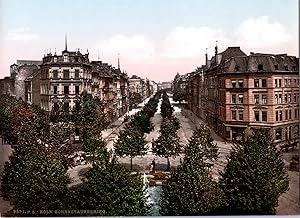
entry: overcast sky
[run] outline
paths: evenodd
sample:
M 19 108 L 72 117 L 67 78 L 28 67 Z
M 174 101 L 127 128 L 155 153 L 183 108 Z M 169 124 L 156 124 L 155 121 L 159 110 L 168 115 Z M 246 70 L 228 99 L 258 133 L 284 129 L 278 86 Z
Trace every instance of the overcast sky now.
M 9 76 L 9 66 L 19 59 L 26 59 L 41 60 L 46 50 L 51 48 L 52 53 L 56 50 L 59 54 L 64 48 L 64 37 L 67 32 L 69 50 L 76 50 L 80 48 L 84 52 L 88 49 L 90 53 L 90 60 L 98 60 L 98 53 L 101 60 L 117 67 L 117 57 L 119 52 L 121 67 L 130 75 L 134 74 L 157 81 L 165 81 L 172 80 L 177 72 L 184 74 L 192 71 L 198 66 L 204 65 L 205 53 L 205 48 L 208 48 L 209 59 L 214 53 L 214 48 L 217 39 L 220 53 L 229 46 L 239 46 L 247 55 L 251 51 L 255 52 L 276 53 L 285 53 L 298 56 L 298 0 L 292 0 L 136 0 L 0 0 L 0 77 Z

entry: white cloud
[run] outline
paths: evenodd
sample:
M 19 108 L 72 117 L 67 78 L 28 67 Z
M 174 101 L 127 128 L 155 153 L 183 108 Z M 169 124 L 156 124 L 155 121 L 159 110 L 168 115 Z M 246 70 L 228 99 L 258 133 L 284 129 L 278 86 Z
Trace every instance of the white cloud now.
M 278 45 L 289 42 L 292 37 L 285 29 L 283 25 L 277 22 L 271 22 L 268 16 L 260 16 L 262 17 L 251 18 L 244 21 L 238 26 L 234 33 L 237 41 L 242 45 L 244 45 L 249 48 L 249 47 L 253 49 L 278 46 Z
M 214 29 L 209 27 L 185 27 L 179 26 L 172 30 L 168 35 L 165 40 L 164 46 L 163 56 L 171 58 L 190 58 L 205 54 L 205 48 L 210 48 L 215 46 L 215 40 L 221 41 L 226 44 L 229 40 L 225 35 L 223 31 L 218 29 Z
M 28 27 L 22 27 L 20 28 L 14 29 L 8 32 L 7 35 L 7 40 L 23 41 L 27 41 L 32 40 L 38 38 L 38 35 L 31 32 L 31 29 Z
M 102 54 L 106 57 L 111 57 L 109 58 L 116 57 L 119 52 L 122 60 L 126 59 L 127 61 L 132 63 L 139 62 L 149 63 L 152 62 L 155 56 L 155 51 L 154 44 L 150 41 L 143 35 L 139 34 L 140 35 L 128 36 L 118 34 L 106 40 L 101 40 L 96 43 L 96 49 L 101 51 Z

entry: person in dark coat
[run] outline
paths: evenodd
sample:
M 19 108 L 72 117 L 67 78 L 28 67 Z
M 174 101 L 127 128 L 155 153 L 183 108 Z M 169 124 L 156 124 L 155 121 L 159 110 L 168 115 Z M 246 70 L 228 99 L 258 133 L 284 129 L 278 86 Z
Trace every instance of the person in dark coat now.
M 152 168 L 154 173 L 155 171 L 155 160 L 154 158 L 151 164 L 153 167 Z

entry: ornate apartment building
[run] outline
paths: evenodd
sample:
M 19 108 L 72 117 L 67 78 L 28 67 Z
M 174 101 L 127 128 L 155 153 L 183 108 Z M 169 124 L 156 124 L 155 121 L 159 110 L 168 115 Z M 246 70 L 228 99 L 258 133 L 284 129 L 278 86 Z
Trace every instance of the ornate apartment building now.
M 243 135 L 247 135 L 256 129 L 265 129 L 273 136 L 275 143 L 280 144 L 298 141 L 299 136 L 299 108 L 298 104 L 299 96 L 299 81 L 298 58 L 284 54 L 270 54 L 252 53 L 248 56 L 237 47 L 230 47 L 221 53 L 217 53 L 217 49 L 214 57 L 204 66 L 190 78 L 190 91 L 189 106 L 193 112 L 204 120 L 215 130 L 217 134 L 228 140 L 237 139 Z
M 18 60 L 16 64 L 11 65 L 11 76 L 0 80 L 0 94 L 9 94 L 21 98 L 28 103 L 38 105 L 44 110 L 48 112 L 54 112 L 70 114 L 77 103 L 82 92 L 85 91 L 100 99 L 102 103 L 107 122 L 108 124 L 127 112 L 129 108 L 128 95 L 129 90 L 127 74 L 121 72 L 119 65 L 117 69 L 106 63 L 99 61 L 90 61 L 88 50 L 84 55 L 79 51 L 68 51 L 66 42 L 64 51 L 60 54 L 53 54 L 49 53 L 44 56 L 41 61 Z
M 91 61 L 92 69 L 92 92 L 93 96 L 97 97 L 102 100 L 103 104 L 104 112 L 107 122 L 110 122 L 121 116 L 127 112 L 129 107 L 128 98 L 128 76 L 124 73 L 122 73 L 120 69 L 116 69 L 112 67 L 106 63 L 102 63 L 101 61 Z
M 40 103 L 41 108 L 46 111 L 63 111 L 64 113 L 68 113 L 72 111 L 81 93 L 84 91 L 91 93 L 91 86 L 92 80 L 91 67 L 92 67 L 89 61 L 88 52 L 82 55 L 80 51 L 75 52 L 67 51 L 67 44 L 65 48 L 61 55 L 57 55 L 56 53 L 53 55 L 50 53 L 43 57 L 42 62 L 40 66 Z

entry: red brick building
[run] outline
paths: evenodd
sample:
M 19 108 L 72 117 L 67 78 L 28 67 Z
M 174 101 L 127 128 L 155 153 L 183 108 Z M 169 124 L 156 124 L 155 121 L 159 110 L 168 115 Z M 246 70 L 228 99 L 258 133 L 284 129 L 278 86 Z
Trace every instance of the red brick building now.
M 276 143 L 280 144 L 298 141 L 299 106 L 298 105 L 299 93 L 298 58 L 284 54 L 268 54 L 252 53 L 248 56 L 237 47 L 229 47 L 223 53 L 218 53 L 216 48 L 216 54 L 204 68 L 204 73 L 202 81 L 200 71 L 192 76 L 190 80 L 190 91 L 191 95 L 189 102 L 191 110 L 209 124 L 215 130 L 217 134 L 227 140 L 237 139 L 243 135 L 251 133 L 255 129 L 265 128 L 272 135 Z

